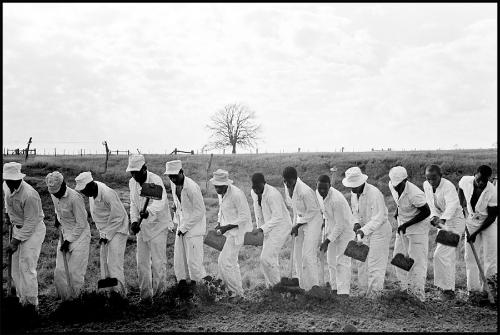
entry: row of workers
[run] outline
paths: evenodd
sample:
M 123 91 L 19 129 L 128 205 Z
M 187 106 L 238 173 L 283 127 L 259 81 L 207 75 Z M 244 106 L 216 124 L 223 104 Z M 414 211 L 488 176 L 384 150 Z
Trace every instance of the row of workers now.
M 264 233 L 264 241 L 260 260 L 267 287 L 271 287 L 280 281 L 278 256 L 290 234 L 295 238 L 294 265 L 301 287 L 307 291 L 320 284 L 317 252 L 326 252 L 331 287 L 340 295 L 348 295 L 350 291 L 351 261 L 344 253 L 347 243 L 357 235 L 370 247 L 366 262 L 358 262 L 358 285 L 363 295 L 376 296 L 383 288 L 392 231 L 383 195 L 376 187 L 366 182 L 368 178 L 357 166 L 348 169 L 342 182 L 351 192 L 351 207 L 340 192 L 332 187 L 328 176 L 319 176 L 315 192 L 299 178 L 294 167 L 286 167 L 283 172 L 285 198 L 258 173 L 252 176 L 252 195 L 257 227 L 252 226 L 250 209 L 244 192 L 235 186 L 225 170 L 216 170 L 211 181 L 219 197 L 218 229 L 227 238 L 218 260 L 218 275 L 237 297 L 243 297 L 243 291 L 238 256 L 246 232 Z M 466 224 L 471 234 L 468 243 L 474 243 L 482 252 L 486 274 L 490 277 L 497 273 L 496 256 L 496 189 L 488 180 L 492 172 L 488 166 L 480 166 L 474 176 L 464 176 L 459 183 L 460 198 L 453 184 L 443 177 L 437 165 L 426 167 L 423 192 L 408 180 L 406 170 L 399 166 L 391 169 L 389 187 L 397 206 L 396 218 L 399 226 L 393 254 L 401 252 L 402 241 L 407 242 L 409 256 L 416 261 L 410 272 L 395 269 L 402 288 L 424 300 L 424 287 L 427 271 L 429 222 L 436 227 L 462 234 Z M 130 230 L 137 235 L 137 265 L 141 302 L 150 303 L 155 295 L 165 290 L 167 269 L 166 246 L 167 233 L 177 225 L 174 249 L 174 272 L 178 281 L 189 278 L 197 282 L 207 278 L 203 263 L 203 239 L 206 232 L 205 206 L 200 188 L 197 183 L 185 175 L 180 161 L 166 162 L 166 173 L 170 179 L 175 211 L 173 221 L 162 179 L 148 170 L 143 155 L 131 155 L 127 169 L 132 177 L 129 182 L 130 196 Z M 46 180 L 63 238 L 58 247 L 54 279 L 57 293 L 63 300 L 71 298 L 64 270 L 63 253 L 67 256 L 73 288 L 78 293 L 83 286 L 89 255 L 90 231 L 83 198 L 77 191 L 89 198 L 91 216 L 100 234 L 101 252 L 101 278 L 107 275 L 118 279 L 119 285 L 113 290 L 125 297 L 126 291 L 123 267 L 126 242 L 129 231 L 129 218 L 117 193 L 103 183 L 93 180 L 91 172 L 83 172 L 77 176 L 75 190 L 67 186 L 61 173 L 56 171 L 47 175 Z M 38 306 L 38 292 L 36 267 L 45 233 L 44 217 L 39 194 L 26 182 L 19 163 L 4 163 L 3 172 L 6 211 L 13 227 L 13 237 L 7 249 L 13 256 L 12 277 L 21 303 Z M 455 288 L 456 248 L 438 244 L 434 253 L 434 284 L 442 290 L 444 299 L 452 298 Z M 468 290 L 475 293 L 482 290 L 477 266 L 466 242 L 465 251 Z M 153 183 L 162 187 L 162 200 L 152 200 L 143 212 L 146 199 L 139 195 L 144 183 Z M 292 221 L 286 203 L 294 209 Z M 188 264 L 186 273 L 184 253 Z

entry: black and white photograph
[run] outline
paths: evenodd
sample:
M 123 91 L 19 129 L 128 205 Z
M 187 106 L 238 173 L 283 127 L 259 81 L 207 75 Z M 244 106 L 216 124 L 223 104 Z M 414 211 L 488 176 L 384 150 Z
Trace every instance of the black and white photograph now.
M 2 165 L 2 283 L 0 327 L 1 334 L 47 333 L 296 332 L 326 332 L 330 333 L 381 332 L 498 333 L 497 269 L 498 75 L 498 6 L 497 2 L 467 3 L 112 3 L 3 2 L 2 7 L 3 54 Z

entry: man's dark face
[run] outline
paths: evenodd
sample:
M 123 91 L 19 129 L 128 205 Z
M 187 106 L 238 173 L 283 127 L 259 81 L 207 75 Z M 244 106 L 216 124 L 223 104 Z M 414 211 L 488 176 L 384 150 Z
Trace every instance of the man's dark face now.
M 138 171 L 132 171 L 130 172 L 132 177 L 140 184 L 142 185 L 146 180 L 147 178 L 147 169 L 145 165 Z
M 328 194 L 330 187 L 330 183 L 324 182 L 317 182 L 317 190 L 320 195 L 325 199 Z
M 178 174 L 168 175 L 169 179 L 177 186 L 182 185 L 184 177 L 183 174 L 183 172 L 179 172 Z
M 288 189 L 293 190 L 296 183 L 297 179 L 290 178 L 288 179 L 285 178 L 283 179 L 284 183 Z
M 265 184 L 266 183 L 255 183 L 257 184 L 252 184 L 252 188 L 255 193 L 258 194 L 262 194 L 264 190 Z
M 80 192 L 87 197 L 91 197 L 93 196 L 95 191 L 94 188 L 95 183 L 93 182 L 89 182 L 84 189 L 83 188 Z
M 441 179 L 441 177 L 437 171 L 432 171 L 426 170 L 426 171 L 425 175 L 426 179 L 433 188 L 437 188 L 439 186 Z
M 363 182 L 363 184 L 357 187 L 352 187 L 350 188 L 353 193 L 357 194 L 361 194 L 364 189 L 365 182 L 364 184 Z
M 6 183 L 11 193 L 12 193 L 17 189 L 18 189 L 22 181 L 22 179 L 18 179 L 20 180 L 5 180 Z
M 407 179 L 402 180 L 399 184 L 394 187 L 394 188 L 398 194 L 400 194 L 404 191 L 406 184 Z
M 217 194 L 222 195 L 226 193 L 228 186 L 229 185 L 214 185 L 215 189 Z
M 57 192 L 53 194 L 56 198 L 61 199 L 64 195 L 66 191 L 66 184 L 63 180 L 63 182 L 58 192 Z
M 488 182 L 488 178 L 484 177 L 480 172 L 477 172 L 474 177 L 474 183 L 478 188 L 483 189 L 485 188 Z

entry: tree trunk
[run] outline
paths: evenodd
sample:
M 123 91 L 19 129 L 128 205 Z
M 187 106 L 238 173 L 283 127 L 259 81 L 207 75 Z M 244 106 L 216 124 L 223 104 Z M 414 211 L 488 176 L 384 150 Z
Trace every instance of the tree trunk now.
M 236 154 L 236 144 L 235 142 L 232 146 L 232 154 Z

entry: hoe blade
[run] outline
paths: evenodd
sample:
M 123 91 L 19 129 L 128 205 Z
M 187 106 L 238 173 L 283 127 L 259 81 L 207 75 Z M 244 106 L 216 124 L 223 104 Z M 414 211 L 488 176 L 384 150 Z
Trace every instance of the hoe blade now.
M 391 264 L 397 267 L 406 271 L 409 271 L 413 265 L 414 264 L 414 260 L 413 259 L 409 257 L 405 257 L 403 254 L 399 253 L 394 256 L 395 257 L 391 260 Z
M 437 235 L 436 238 L 436 242 L 445 245 L 453 247 L 457 247 L 459 243 L 460 237 L 459 235 L 450 231 L 442 230 L 440 230 Z
M 98 281 L 98 289 L 105 288 L 113 287 L 118 285 L 118 281 L 117 278 L 111 278 L 107 277 L 109 278 L 105 278 Z
M 159 185 L 152 183 L 144 183 L 142 186 L 140 194 L 141 197 L 146 197 L 155 200 L 161 200 L 162 198 L 163 188 Z
M 367 245 L 363 244 L 357 244 L 359 243 L 351 239 L 348 244 L 344 253 L 347 256 L 353 258 L 362 262 L 365 262 L 369 251 L 369 247 Z

